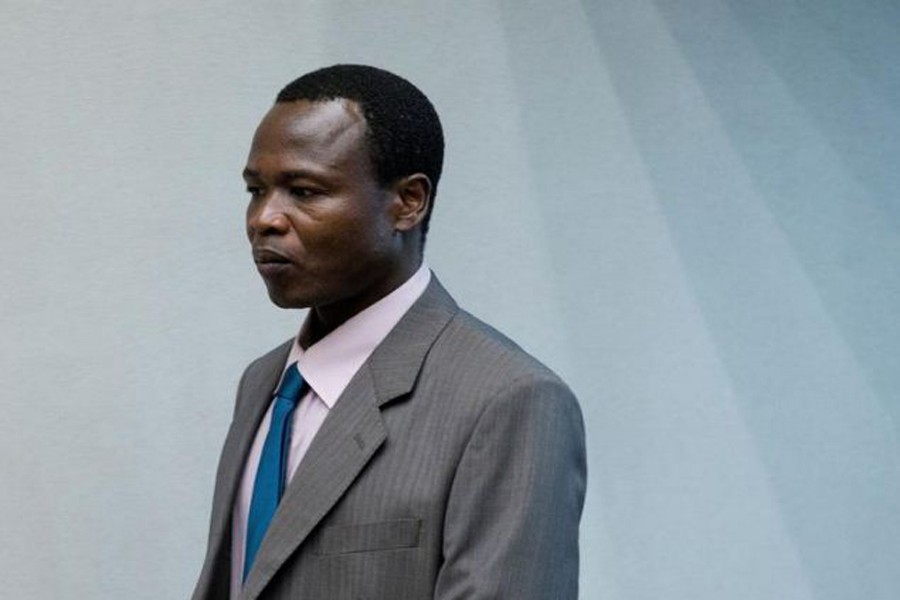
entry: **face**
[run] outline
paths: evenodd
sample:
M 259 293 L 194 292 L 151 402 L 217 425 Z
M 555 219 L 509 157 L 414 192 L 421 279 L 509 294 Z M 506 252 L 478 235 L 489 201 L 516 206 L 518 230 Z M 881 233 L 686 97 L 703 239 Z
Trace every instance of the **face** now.
M 355 103 L 343 100 L 317 102 L 301 101 L 275 104 L 259 125 L 253 140 L 244 175 L 250 197 L 246 215 L 247 231 L 257 268 L 265 282 L 270 298 L 276 305 L 287 308 L 312 307 L 340 322 L 386 295 L 405 280 L 404 252 L 395 228 L 398 196 L 390 186 L 381 186 L 376 179 L 365 142 L 366 122 Z

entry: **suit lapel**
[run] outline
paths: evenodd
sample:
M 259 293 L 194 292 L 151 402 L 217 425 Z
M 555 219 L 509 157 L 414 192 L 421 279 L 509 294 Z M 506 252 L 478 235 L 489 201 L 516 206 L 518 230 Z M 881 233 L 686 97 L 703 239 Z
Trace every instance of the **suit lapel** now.
M 234 417 L 223 447 L 213 504 L 208 555 L 201 578 L 218 589 L 227 589 L 230 564 L 225 565 L 219 564 L 222 557 L 230 557 L 230 548 L 223 547 L 230 541 L 231 517 L 238 486 L 242 476 L 247 455 L 260 423 L 270 402 L 291 346 L 291 340 L 261 358 L 256 368 L 250 368 L 241 384 Z M 224 581 L 212 581 L 220 578 Z
M 314 527 L 338 500 L 386 438 L 386 430 L 375 402 L 371 379 L 360 370 L 321 426 L 303 460 L 298 467 L 263 540 L 245 585 L 243 597 L 249 600 L 257 597 L 285 561 L 306 538 Z
M 411 391 L 428 351 L 441 331 L 459 309 L 433 275 L 432 281 L 421 298 L 411 308 L 356 374 L 322 425 L 288 487 L 260 548 L 246 583 L 242 598 L 248 600 L 256 599 L 278 570 L 306 539 L 314 528 L 339 500 L 388 436 L 379 407 Z

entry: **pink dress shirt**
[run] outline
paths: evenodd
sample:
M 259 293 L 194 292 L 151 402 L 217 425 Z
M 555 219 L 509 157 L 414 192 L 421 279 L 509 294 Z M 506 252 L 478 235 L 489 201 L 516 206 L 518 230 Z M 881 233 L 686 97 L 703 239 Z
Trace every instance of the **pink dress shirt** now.
M 300 372 L 311 389 L 300 401 L 292 417 L 289 455 L 287 469 L 288 485 L 320 427 L 357 371 L 425 290 L 431 278 L 430 269 L 423 263 L 417 272 L 407 281 L 388 295 L 351 318 L 309 348 L 304 349 L 299 345 L 300 334 L 295 340 L 284 368 L 296 361 Z M 243 585 L 242 578 L 246 540 L 247 519 L 259 460 L 271 418 L 272 403 L 261 422 L 249 453 L 233 509 L 232 540 L 231 598 L 238 598 Z

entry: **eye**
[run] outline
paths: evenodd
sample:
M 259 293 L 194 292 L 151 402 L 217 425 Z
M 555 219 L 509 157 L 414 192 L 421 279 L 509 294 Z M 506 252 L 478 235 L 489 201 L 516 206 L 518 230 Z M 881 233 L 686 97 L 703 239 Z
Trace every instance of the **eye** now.
M 293 186 L 289 189 L 291 195 L 297 198 L 307 198 L 316 195 L 320 193 L 319 191 L 309 187 L 301 186 Z
M 254 198 L 261 196 L 263 194 L 263 190 L 261 186 L 248 185 L 246 189 L 250 196 Z

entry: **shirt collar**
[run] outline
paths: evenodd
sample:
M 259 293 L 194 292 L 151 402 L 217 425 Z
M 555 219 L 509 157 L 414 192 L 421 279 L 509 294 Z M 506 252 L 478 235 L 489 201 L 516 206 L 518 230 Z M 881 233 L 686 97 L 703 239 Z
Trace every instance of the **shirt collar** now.
M 332 408 L 356 372 L 422 294 L 430 282 L 431 276 L 429 268 L 424 262 L 416 273 L 394 291 L 349 319 L 327 335 L 305 350 L 299 345 L 299 334 L 295 339 L 286 366 L 296 362 L 303 378 L 328 407 Z M 305 320 L 303 327 L 308 326 Z

